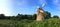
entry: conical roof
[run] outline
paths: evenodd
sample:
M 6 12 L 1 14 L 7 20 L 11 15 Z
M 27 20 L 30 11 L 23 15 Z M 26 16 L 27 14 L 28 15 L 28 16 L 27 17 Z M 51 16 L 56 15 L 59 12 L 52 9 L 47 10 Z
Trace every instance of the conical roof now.
M 39 10 L 43 10 L 42 7 L 39 7 Z

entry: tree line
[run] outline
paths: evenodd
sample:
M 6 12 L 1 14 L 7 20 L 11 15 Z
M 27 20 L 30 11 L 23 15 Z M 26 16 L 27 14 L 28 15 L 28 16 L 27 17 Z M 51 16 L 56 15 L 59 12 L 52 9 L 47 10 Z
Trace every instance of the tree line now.
M 30 15 L 24 14 L 26 15 L 20 14 L 15 15 L 17 16 L 5 16 L 4 14 L 0 14 L 0 19 L 4 19 L 13 20 L 21 20 L 25 19 L 32 20 L 36 20 L 36 14 Z M 56 15 L 52 17 L 51 18 L 51 13 L 47 11 L 45 11 L 45 16 L 44 17 L 45 19 L 54 18 L 58 18 L 60 17 Z

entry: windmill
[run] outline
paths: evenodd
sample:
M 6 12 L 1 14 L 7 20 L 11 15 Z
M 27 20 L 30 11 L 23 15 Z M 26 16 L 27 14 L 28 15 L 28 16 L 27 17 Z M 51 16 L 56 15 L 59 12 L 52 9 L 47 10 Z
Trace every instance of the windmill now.
M 37 12 L 37 16 L 36 20 L 38 21 L 42 21 L 44 18 L 44 12 L 43 8 L 45 4 L 44 2 L 38 9 Z

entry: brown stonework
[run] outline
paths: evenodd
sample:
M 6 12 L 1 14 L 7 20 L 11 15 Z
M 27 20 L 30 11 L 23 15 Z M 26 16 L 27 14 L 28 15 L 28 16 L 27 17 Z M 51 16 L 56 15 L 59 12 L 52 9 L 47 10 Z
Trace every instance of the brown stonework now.
M 44 18 L 44 12 L 42 8 L 43 7 L 40 7 L 37 12 L 37 16 L 36 20 L 38 21 L 42 21 Z

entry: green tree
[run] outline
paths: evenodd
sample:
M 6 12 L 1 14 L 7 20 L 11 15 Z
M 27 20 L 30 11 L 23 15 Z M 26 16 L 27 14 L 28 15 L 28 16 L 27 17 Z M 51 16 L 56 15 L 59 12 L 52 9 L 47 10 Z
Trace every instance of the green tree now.
M 54 14 L 53 18 L 59 18 L 59 16 L 55 15 Z
M 15 18 L 17 20 L 21 20 L 23 16 L 22 14 L 18 14 Z
M 10 19 L 11 20 L 15 20 L 18 19 L 14 16 L 10 16 L 9 20 Z
M 47 19 L 51 18 L 51 13 L 47 11 L 45 11 L 45 15 L 44 18 Z
M 35 13 L 32 17 L 33 20 L 36 20 L 36 15 Z
M 28 20 L 32 20 L 32 18 L 33 20 L 32 15 L 28 15 Z
M 0 14 L 0 19 L 5 19 L 5 15 L 4 14 Z

